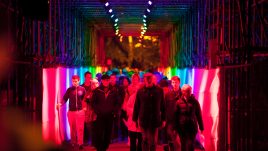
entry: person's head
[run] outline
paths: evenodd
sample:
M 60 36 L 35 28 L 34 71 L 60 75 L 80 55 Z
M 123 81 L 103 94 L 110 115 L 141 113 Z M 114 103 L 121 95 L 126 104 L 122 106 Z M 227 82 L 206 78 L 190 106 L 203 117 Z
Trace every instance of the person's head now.
M 101 82 L 104 87 L 108 87 L 110 82 L 110 77 L 108 75 L 104 74 L 103 76 L 102 74 L 101 81 Z
M 162 88 L 164 88 L 169 87 L 169 83 L 167 79 L 161 79 L 159 82 L 159 86 Z
M 140 80 L 140 78 L 139 74 L 136 73 L 132 75 L 132 77 L 131 81 L 133 85 L 135 85 L 139 84 Z
M 130 82 L 128 78 L 129 77 L 122 77 L 121 81 L 121 85 L 124 87 L 127 87 L 130 83 Z
M 171 83 L 172 87 L 175 91 L 179 90 L 180 84 L 180 78 L 177 76 L 173 76 L 171 79 Z
M 99 85 L 99 83 L 97 79 L 92 79 L 91 81 L 92 85 L 91 83 L 91 88 L 92 90 L 98 87 Z
M 116 74 L 115 75 L 114 73 L 110 75 L 110 83 L 112 86 L 116 85 L 116 79 L 117 81 Z
M 182 95 L 184 98 L 188 99 L 191 95 L 192 91 L 192 87 L 190 85 L 186 84 L 184 84 L 181 89 Z
M 142 76 L 144 76 L 144 81 L 145 87 L 152 87 L 154 85 L 153 80 L 153 74 L 151 73 L 146 73 Z
M 157 85 L 158 81 L 157 76 L 153 74 L 152 76 L 152 80 L 154 85 Z
M 88 71 L 84 73 L 85 83 L 90 83 L 91 79 L 92 81 L 92 76 L 91 72 Z
M 99 83 L 101 82 L 102 73 L 97 73 L 96 75 L 96 79 L 100 82 Z
M 80 77 L 77 75 L 73 75 L 72 78 L 72 85 L 76 87 L 79 86 L 80 81 Z

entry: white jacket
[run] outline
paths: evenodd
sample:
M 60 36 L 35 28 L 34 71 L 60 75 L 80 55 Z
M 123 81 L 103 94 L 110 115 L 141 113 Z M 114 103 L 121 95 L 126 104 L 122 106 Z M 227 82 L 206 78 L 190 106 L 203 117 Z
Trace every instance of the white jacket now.
M 135 102 L 136 98 L 137 91 L 139 87 L 140 86 L 132 86 L 130 85 L 129 87 L 130 95 L 128 100 L 126 110 L 127 108 L 127 113 L 128 117 L 127 126 L 129 131 L 137 132 L 141 132 L 141 128 L 139 127 L 140 126 L 136 127 L 136 124 L 132 119 L 134 107 Z

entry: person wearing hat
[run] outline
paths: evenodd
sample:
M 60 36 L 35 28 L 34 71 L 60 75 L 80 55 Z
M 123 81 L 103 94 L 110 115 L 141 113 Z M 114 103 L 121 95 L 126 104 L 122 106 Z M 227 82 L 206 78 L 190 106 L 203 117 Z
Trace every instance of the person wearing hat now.
M 157 140 L 158 136 L 158 128 L 163 127 L 164 127 L 165 123 L 165 113 L 164 94 L 163 89 L 155 85 L 153 81 L 153 74 L 151 73 L 148 73 L 144 74 L 144 86 L 137 91 L 132 120 L 135 122 L 137 127 L 140 126 L 142 130 L 143 143 L 142 144 L 142 151 L 156 151 Z
M 111 139 L 114 115 L 116 113 L 118 104 L 117 100 L 118 95 L 116 91 L 115 91 L 109 86 L 110 82 L 110 78 L 108 75 L 104 74 L 101 78 L 101 83 L 99 87 L 94 90 L 93 91 L 91 103 L 93 109 L 97 116 L 96 120 L 93 122 L 92 133 L 92 144 L 97 150 L 98 151 L 104 151 L 108 149 Z

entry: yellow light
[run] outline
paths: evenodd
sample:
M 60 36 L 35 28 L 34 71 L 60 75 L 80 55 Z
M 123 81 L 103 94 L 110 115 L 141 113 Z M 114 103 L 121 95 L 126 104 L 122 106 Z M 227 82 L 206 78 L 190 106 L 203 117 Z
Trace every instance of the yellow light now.
M 133 41 L 132 36 L 128 36 L 129 43 L 132 43 Z

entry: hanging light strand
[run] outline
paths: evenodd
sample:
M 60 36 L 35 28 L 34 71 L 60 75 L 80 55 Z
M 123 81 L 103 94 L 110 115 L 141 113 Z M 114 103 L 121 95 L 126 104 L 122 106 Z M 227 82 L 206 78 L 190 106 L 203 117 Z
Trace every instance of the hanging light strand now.
M 149 15 L 151 12 L 153 5 L 153 1 L 151 0 L 149 0 L 147 4 L 147 8 L 145 10 L 144 14 L 142 16 L 142 23 L 141 30 L 140 39 L 142 39 L 147 30 L 148 24 L 148 19 Z
M 113 28 L 115 32 L 115 35 L 120 37 L 121 36 L 122 36 L 119 31 L 119 20 L 116 15 L 114 10 L 112 8 L 109 2 L 107 0 L 106 2 L 105 0 L 104 5 L 106 12 L 110 17 L 111 21 L 113 24 Z

